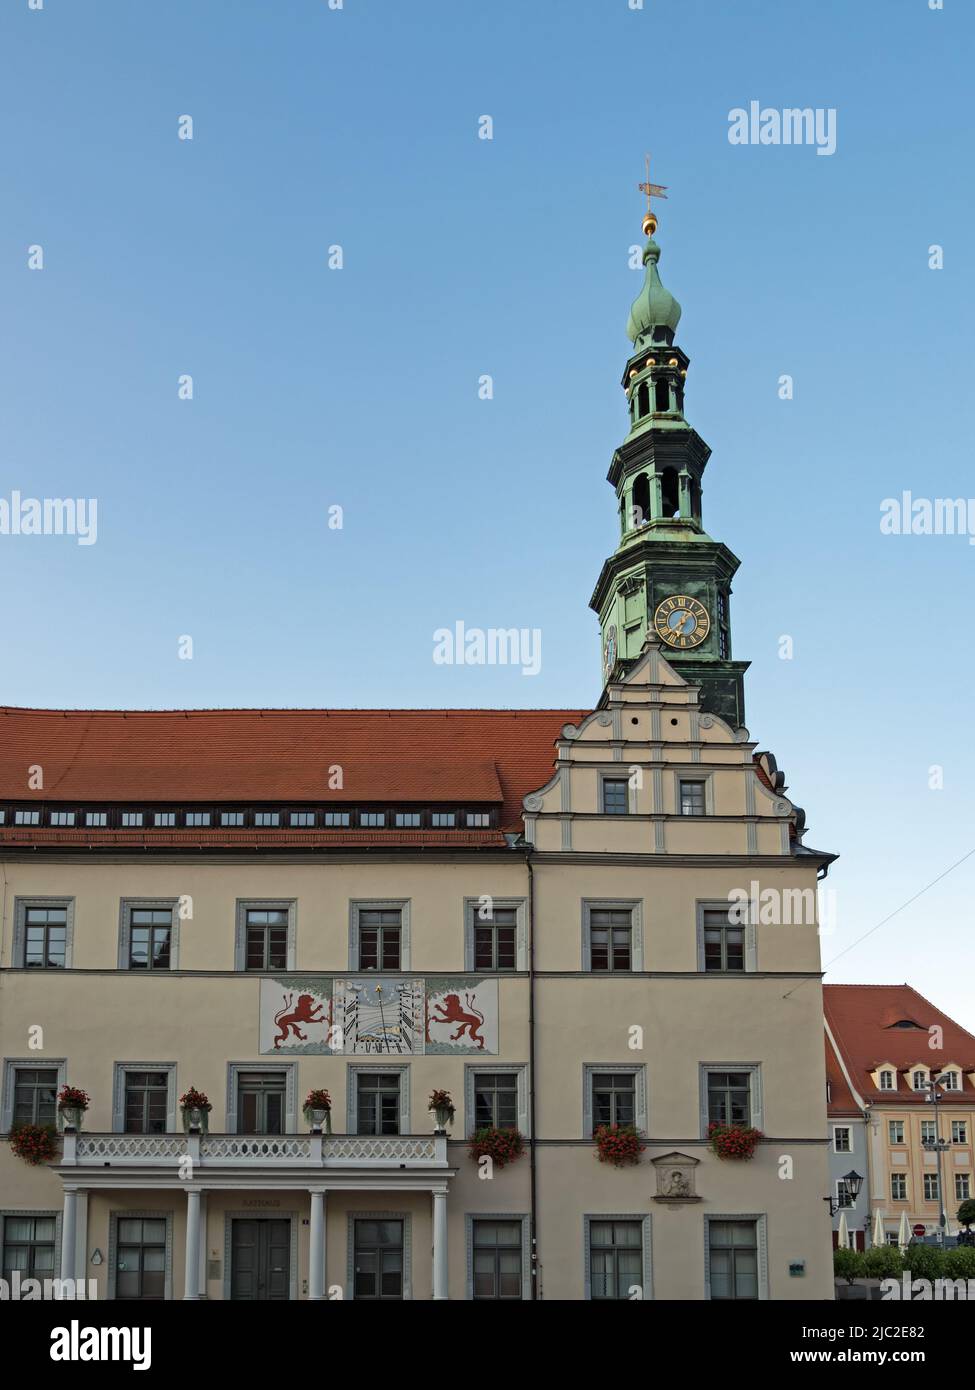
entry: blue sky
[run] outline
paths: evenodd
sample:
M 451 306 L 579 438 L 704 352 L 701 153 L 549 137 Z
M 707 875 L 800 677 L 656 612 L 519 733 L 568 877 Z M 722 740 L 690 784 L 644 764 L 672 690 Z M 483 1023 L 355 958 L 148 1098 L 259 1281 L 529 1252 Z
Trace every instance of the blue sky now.
M 639 238 L 644 150 L 671 194 L 660 215 L 661 277 L 685 307 L 678 340 L 691 357 L 686 413 L 713 449 L 704 498 L 706 526 L 742 558 L 732 606 L 735 655 L 749 659 L 748 728 L 787 772 L 791 795 L 807 809 L 811 844 L 836 851 L 837 934 L 823 943 L 827 962 L 973 847 L 970 602 L 975 551 L 962 536 L 881 536 L 880 503 L 886 496 L 967 497 L 970 486 L 971 116 L 972 10 L 955 0 L 932 13 L 926 0 L 746 0 L 629 7 L 628 0 L 344 0 L 217 0 L 135 4 L 130 0 L 3 0 L 1 292 L 4 300 L 2 495 L 97 497 L 99 540 L 0 536 L 4 618 L 0 700 L 39 706 L 581 706 L 600 695 L 598 632 L 587 604 L 602 561 L 616 543 L 616 507 L 605 469 L 626 428 L 620 378 L 628 307 L 641 282 L 627 255 Z M 971 1028 L 974 856 L 834 966 L 828 979 L 910 982 Z M 434 665 L 432 633 L 454 623 L 542 630 L 542 672 Z M 837 149 L 730 145 L 727 113 L 750 103 L 837 109 Z M 27 270 L 28 246 L 44 246 L 44 270 Z M 944 246 L 944 270 L 928 269 L 929 245 Z M 780 375 L 794 376 L 794 400 L 778 399 Z M 194 400 L 177 398 L 181 374 L 193 375 Z M 483 114 L 494 119 L 494 140 L 476 138 Z M 193 661 L 178 659 L 180 636 L 193 636 Z M 477 398 L 481 374 L 493 377 L 494 399 Z M 178 117 L 189 114 L 194 140 L 178 140 Z M 345 267 L 329 270 L 328 247 L 339 244 Z M 778 658 L 781 635 L 793 637 L 793 660 Z M 943 790 L 929 789 L 931 766 L 943 767 Z

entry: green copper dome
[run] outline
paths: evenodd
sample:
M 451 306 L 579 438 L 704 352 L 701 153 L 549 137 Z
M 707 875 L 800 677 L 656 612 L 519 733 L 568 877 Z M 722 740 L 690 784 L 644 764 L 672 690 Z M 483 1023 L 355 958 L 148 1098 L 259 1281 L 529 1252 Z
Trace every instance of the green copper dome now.
M 627 327 L 627 335 L 637 347 L 641 346 L 641 340 L 651 335 L 654 327 L 663 326 L 675 332 L 681 316 L 681 305 L 662 284 L 657 269 L 660 252 L 659 246 L 651 237 L 646 244 L 643 255 L 643 261 L 646 268 L 645 280 L 642 288 L 631 306 Z

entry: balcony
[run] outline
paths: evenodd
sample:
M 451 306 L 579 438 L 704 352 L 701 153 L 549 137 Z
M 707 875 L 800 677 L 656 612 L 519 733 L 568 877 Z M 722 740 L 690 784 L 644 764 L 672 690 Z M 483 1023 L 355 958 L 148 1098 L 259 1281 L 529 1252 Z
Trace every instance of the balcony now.
M 79 1133 L 68 1130 L 63 1134 L 63 1154 L 59 1170 L 65 1178 L 73 1168 L 76 1180 L 92 1170 L 103 1176 L 106 1169 L 126 1171 L 172 1169 L 190 1165 L 198 1178 L 230 1169 L 279 1174 L 298 1169 L 305 1179 L 312 1173 L 362 1171 L 399 1173 L 405 1171 L 447 1170 L 446 1136 L 437 1134 L 384 1136 L 303 1134 L 297 1135 L 164 1134 L 152 1135 Z

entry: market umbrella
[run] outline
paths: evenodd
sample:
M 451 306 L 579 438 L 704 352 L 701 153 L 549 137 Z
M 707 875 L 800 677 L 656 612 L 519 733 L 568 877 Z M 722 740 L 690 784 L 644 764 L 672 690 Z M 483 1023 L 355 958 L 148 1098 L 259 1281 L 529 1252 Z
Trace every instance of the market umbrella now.
M 849 1247 L 849 1240 L 848 1225 L 845 1210 L 841 1210 L 838 1226 L 837 1243 L 839 1249 L 845 1249 Z
M 885 1222 L 884 1213 L 879 1207 L 875 1213 L 874 1229 L 873 1234 L 873 1246 L 882 1246 L 886 1244 Z
M 902 1211 L 898 1235 L 898 1244 L 902 1251 L 907 1249 L 911 1239 L 911 1231 L 909 1226 L 907 1212 Z

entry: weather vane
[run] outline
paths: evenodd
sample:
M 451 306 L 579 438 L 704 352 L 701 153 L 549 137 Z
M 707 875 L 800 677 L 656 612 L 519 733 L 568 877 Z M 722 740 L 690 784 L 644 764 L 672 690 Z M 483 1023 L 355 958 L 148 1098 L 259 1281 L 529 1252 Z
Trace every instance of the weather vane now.
M 647 196 L 647 212 L 643 220 L 643 230 L 645 235 L 651 235 L 655 232 L 657 225 L 657 220 L 652 210 L 651 201 L 652 197 L 667 199 L 666 187 L 650 182 L 650 157 L 647 153 L 645 157 L 646 173 L 646 182 L 641 182 L 638 186 L 639 190 Z

